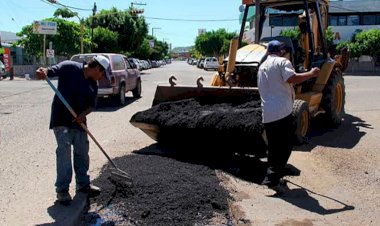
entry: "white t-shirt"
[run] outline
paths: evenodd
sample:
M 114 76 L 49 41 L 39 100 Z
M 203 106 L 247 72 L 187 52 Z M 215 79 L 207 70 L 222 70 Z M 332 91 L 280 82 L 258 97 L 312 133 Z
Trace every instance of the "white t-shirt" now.
M 292 76 L 295 75 L 295 71 L 291 63 L 288 59 L 273 54 L 268 56 L 265 62 L 260 65 L 258 75 L 258 85 L 259 91 L 261 98 L 262 114 L 263 118 L 263 123 L 267 123 L 279 120 L 291 114 L 293 108 L 294 96 L 294 89 L 291 84 L 286 81 Z

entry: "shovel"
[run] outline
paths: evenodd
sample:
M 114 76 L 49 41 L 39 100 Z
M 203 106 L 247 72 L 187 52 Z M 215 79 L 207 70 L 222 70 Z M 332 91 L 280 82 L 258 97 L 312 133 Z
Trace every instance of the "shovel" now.
M 111 171 L 111 182 L 116 183 L 114 184 L 123 186 L 127 185 L 128 186 L 132 184 L 132 179 L 129 175 L 129 174 L 122 170 L 118 168 L 114 161 L 113 161 L 99 143 L 88 129 L 86 125 L 82 122 L 80 125 L 92 139 L 96 144 L 109 161 L 112 165 L 114 167 L 115 171 Z M 74 111 L 69 104 L 58 90 L 52 83 L 46 75 L 45 79 L 52 89 L 72 115 L 75 118 L 77 118 L 77 114 Z

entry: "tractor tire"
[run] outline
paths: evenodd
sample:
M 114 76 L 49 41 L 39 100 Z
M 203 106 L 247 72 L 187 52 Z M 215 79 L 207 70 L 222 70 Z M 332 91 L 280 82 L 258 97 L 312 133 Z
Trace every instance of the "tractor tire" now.
M 293 107 L 292 115 L 294 119 L 293 123 L 294 129 L 294 140 L 295 144 L 300 144 L 304 143 L 307 134 L 309 129 L 309 107 L 307 102 L 303 100 L 296 99 L 294 102 Z
M 126 89 L 124 84 L 121 84 L 119 92 L 119 103 L 122 107 L 123 106 L 126 104 L 126 99 L 125 101 L 126 95 L 125 96 Z
M 342 120 L 343 116 L 345 112 L 344 108 L 345 102 L 345 87 L 344 80 L 342 74 L 339 70 L 334 70 L 331 75 L 323 91 L 323 96 L 321 102 L 321 108 L 325 110 L 325 122 L 329 125 L 336 126 L 340 124 Z
M 140 98 L 141 96 L 142 88 L 141 84 L 141 80 L 139 79 L 138 78 L 137 83 L 135 89 L 132 90 L 133 97 L 136 98 Z

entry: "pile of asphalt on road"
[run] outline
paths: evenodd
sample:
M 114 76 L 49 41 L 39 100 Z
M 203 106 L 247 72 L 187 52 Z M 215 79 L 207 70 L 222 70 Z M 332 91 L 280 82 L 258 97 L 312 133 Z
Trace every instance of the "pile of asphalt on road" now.
M 158 140 L 160 144 L 196 148 L 200 145 L 223 151 L 255 154 L 265 152 L 266 146 L 262 136 L 264 130 L 261 113 L 260 100 L 255 99 L 243 102 L 211 103 L 206 101 L 204 102 L 192 98 L 178 101 L 166 102 L 158 104 L 144 111 L 138 112 L 132 116 L 131 121 L 157 125 L 160 131 L 158 135 Z
M 91 199 L 92 206 L 89 212 L 83 216 L 82 225 L 232 225 L 233 220 L 229 211 L 228 203 L 231 199 L 228 191 L 221 185 L 215 169 L 225 169 L 232 172 L 236 171 L 235 163 L 231 163 L 231 152 L 249 152 L 266 149 L 265 143 L 262 138 L 263 126 L 261 122 L 261 113 L 260 102 L 255 99 L 247 101 L 214 103 L 210 101 L 202 101 L 194 99 L 186 99 L 178 101 L 160 103 L 147 110 L 136 113 L 130 121 L 141 122 L 156 125 L 160 127 L 159 143 L 135 151 L 134 154 L 114 159 L 119 168 L 129 174 L 133 179 L 133 187 L 117 187 L 108 180 L 110 175 L 106 165 L 99 177 L 91 182 L 102 188 L 102 193 L 97 197 Z M 248 174 L 254 174 L 253 162 L 249 161 Z
M 139 151 L 140 153 L 117 158 L 114 160 L 121 169 L 126 171 L 132 176 L 134 183 L 132 187 L 126 188 L 116 187 L 106 179 L 110 175 L 106 170 L 102 171 L 101 175 L 91 182 L 103 188 L 100 195 L 90 200 L 92 204 L 90 211 L 83 215 L 81 221 L 81 225 L 166 225 L 232 225 L 228 204 L 231 199 L 228 192 L 221 185 L 215 171 L 207 166 L 180 161 L 172 158 L 152 153 L 157 150 L 154 146 Z

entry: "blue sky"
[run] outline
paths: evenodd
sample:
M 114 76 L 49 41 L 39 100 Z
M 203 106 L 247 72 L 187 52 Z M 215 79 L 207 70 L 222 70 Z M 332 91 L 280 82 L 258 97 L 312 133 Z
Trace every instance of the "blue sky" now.
M 110 9 L 113 5 L 120 10 L 126 10 L 132 3 L 142 3 L 147 5 L 140 6 L 136 5 L 137 8 L 144 9 L 144 14 L 149 27 L 149 34 L 152 34 L 152 28 L 156 28 L 153 32 L 157 39 L 171 43 L 173 48 L 193 45 L 199 29 L 205 29 L 208 31 L 224 28 L 230 32 L 240 31 L 239 19 L 239 7 L 241 4 L 241 0 L 193 0 L 189 1 L 183 0 L 138 0 L 134 1 L 114 0 L 56 0 L 62 4 L 86 10 L 72 10 L 78 12 L 80 17 L 87 17 L 92 14 L 92 8 L 95 1 L 99 12 L 102 9 Z M 23 26 L 31 24 L 35 20 L 40 20 L 45 18 L 52 17 L 54 12 L 58 6 L 47 4 L 45 0 L 0 0 L 2 8 L 0 16 L 0 30 L 5 31 L 16 32 L 20 31 Z

